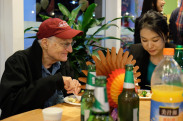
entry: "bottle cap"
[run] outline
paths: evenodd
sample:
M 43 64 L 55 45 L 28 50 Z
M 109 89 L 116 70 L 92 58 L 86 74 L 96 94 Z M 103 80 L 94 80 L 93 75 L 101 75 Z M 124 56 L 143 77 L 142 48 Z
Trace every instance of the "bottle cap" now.
M 176 48 L 174 49 L 183 50 L 183 45 L 176 45 Z
M 129 70 L 133 70 L 133 65 L 131 64 L 126 64 L 125 67 L 125 69 L 131 71 Z
M 93 71 L 95 71 L 96 67 L 96 66 L 92 64 L 93 65 L 88 65 L 88 70 Z
M 174 48 L 164 48 L 163 51 L 163 55 L 172 55 L 173 57 L 174 53 Z

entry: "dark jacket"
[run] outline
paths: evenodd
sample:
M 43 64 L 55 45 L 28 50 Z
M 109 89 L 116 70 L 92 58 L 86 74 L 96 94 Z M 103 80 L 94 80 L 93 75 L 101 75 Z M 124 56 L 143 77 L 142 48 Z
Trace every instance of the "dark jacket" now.
M 57 72 L 55 75 L 44 78 L 42 78 L 42 49 L 36 39 L 33 43 L 33 45 L 29 48 L 25 50 L 15 52 L 13 55 L 9 57 L 5 63 L 5 70 L 1 79 L 0 90 L 0 107 L 2 110 L 2 114 L 1 118 L 3 118 L 20 113 L 31 110 L 39 108 L 43 108 L 45 101 L 46 101 L 54 94 L 56 89 L 58 90 L 62 90 L 65 96 L 66 94 L 66 90 L 64 89 L 64 85 L 63 81 L 62 76 L 69 76 L 73 77 L 74 75 L 73 71 L 69 65 L 69 62 L 63 62 L 61 63 L 61 67 Z
M 178 15 L 180 8 L 176 8 L 171 14 L 169 21 L 170 25 L 169 23 L 170 34 L 169 34 L 171 41 L 172 39 L 174 43 L 177 44 L 183 44 L 183 40 L 181 38 L 181 41 L 179 36 L 178 38 L 177 28 L 176 23 Z
M 150 85 L 147 81 L 147 71 L 150 58 L 150 57 L 149 53 L 145 50 L 144 49 L 141 43 L 138 44 L 134 44 L 130 46 L 129 50 L 130 54 L 132 54 L 134 59 L 136 60 L 136 65 L 140 66 L 139 67 L 138 73 L 139 72 L 141 72 L 141 76 L 139 78 L 141 79 L 141 83 L 140 81 L 139 85 L 141 88 L 142 89 L 151 89 L 147 86 L 144 85 Z M 170 43 L 166 43 L 165 46 L 167 48 L 175 48 L 175 45 Z

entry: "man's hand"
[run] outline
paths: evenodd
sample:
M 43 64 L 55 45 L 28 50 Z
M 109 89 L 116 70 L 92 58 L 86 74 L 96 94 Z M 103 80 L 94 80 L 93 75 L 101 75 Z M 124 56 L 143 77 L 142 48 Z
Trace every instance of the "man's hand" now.
M 75 88 L 73 93 L 76 94 L 78 94 L 80 92 L 81 88 L 80 87 L 81 85 L 78 80 L 74 79 L 73 80 L 74 84 L 75 82 Z
M 64 87 L 67 91 L 67 93 L 73 93 L 78 94 L 81 89 L 80 87 L 81 85 L 78 80 L 74 79 L 73 78 L 73 81 L 71 77 L 63 76 L 64 86 Z

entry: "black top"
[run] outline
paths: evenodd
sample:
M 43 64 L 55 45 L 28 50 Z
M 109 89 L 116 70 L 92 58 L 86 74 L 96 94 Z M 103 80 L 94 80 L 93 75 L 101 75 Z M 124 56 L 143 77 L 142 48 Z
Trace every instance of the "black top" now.
M 66 90 L 64 89 L 64 85 L 63 81 L 62 76 L 69 76 L 73 77 L 74 75 L 73 71 L 70 66 L 68 62 L 62 62 L 61 65 L 60 69 L 57 71 L 55 75 L 50 76 L 43 78 L 42 77 L 42 50 L 37 40 L 35 40 L 30 48 L 23 50 L 15 52 L 12 56 L 9 57 L 5 63 L 5 70 L 3 74 L 1 79 L 0 90 L 0 107 L 2 111 L 1 119 L 6 117 L 27 111 L 39 108 L 44 108 L 45 101 L 47 101 L 55 92 L 55 90 L 62 90 L 65 96 L 66 94 Z
M 136 64 L 134 64 L 139 66 L 139 70 L 137 71 L 141 72 L 141 76 L 138 78 L 141 79 L 141 83 L 140 81 L 139 85 L 141 88 L 142 89 L 150 89 L 150 87 L 144 85 L 149 85 L 147 81 L 147 73 L 148 65 L 150 60 L 150 56 L 148 52 L 145 50 L 144 49 L 141 43 L 137 44 L 134 44 L 130 46 L 129 50 L 130 54 L 132 54 L 134 59 L 136 60 Z M 175 48 L 175 45 L 170 43 L 166 43 L 165 46 L 167 48 Z
M 169 21 L 170 24 L 169 25 L 170 32 L 169 36 L 171 40 L 174 40 L 172 41 L 176 44 L 183 44 L 183 41 L 179 39 L 178 35 L 177 30 L 176 22 L 180 8 L 176 8 L 171 14 Z

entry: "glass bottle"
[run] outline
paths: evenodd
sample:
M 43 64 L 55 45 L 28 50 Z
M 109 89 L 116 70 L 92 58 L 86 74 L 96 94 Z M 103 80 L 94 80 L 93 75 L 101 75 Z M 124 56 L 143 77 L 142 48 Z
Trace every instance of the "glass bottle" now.
M 183 45 L 177 45 L 175 49 L 175 53 L 174 58 L 180 66 L 182 69 L 183 72 Z
M 91 111 L 88 121 L 113 121 L 112 117 L 110 115 L 110 110 L 107 96 L 106 83 L 106 76 L 96 76 L 95 81 L 96 85 L 95 83 L 95 90 L 94 92 L 95 100 L 93 104 L 93 108 L 92 106 Z
M 88 118 L 90 113 L 90 110 L 93 104 L 94 100 L 94 91 L 95 87 L 94 86 L 95 83 L 96 69 L 95 65 L 88 65 L 88 74 L 87 78 L 86 89 L 84 93 L 81 98 L 81 121 L 87 121 Z
M 152 97 L 151 98 L 151 109 L 150 120 L 157 121 L 183 121 L 183 80 L 180 78 L 182 78 L 181 69 L 180 67 L 174 59 L 173 57 L 174 55 L 174 49 L 172 48 L 164 48 L 163 51 L 164 58 L 163 59 L 156 67 L 152 75 L 151 80 Z
M 135 91 L 135 87 L 133 73 L 133 66 L 132 64 L 129 64 L 125 65 L 125 78 L 123 86 L 123 90 L 122 92 L 118 97 L 118 121 L 139 121 L 139 99 L 138 95 Z

